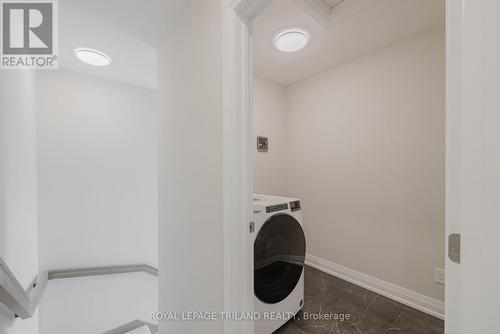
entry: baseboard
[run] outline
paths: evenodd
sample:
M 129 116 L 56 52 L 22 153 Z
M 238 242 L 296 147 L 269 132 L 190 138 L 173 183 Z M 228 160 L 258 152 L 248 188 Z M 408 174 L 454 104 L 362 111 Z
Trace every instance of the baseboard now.
M 306 258 L 306 264 L 312 267 L 367 289 L 408 306 L 444 320 L 444 302 L 424 295 L 419 293 L 365 274 L 323 259 L 307 253 Z

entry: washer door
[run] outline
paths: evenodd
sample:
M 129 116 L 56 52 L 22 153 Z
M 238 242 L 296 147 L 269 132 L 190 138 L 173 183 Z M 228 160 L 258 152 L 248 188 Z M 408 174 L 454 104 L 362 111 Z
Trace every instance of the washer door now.
M 297 220 L 288 214 L 276 214 L 267 220 L 259 232 L 254 245 L 254 291 L 257 298 L 264 303 L 272 304 L 280 302 L 286 298 L 294 289 L 300 278 L 303 270 L 306 251 L 305 236 L 302 228 Z

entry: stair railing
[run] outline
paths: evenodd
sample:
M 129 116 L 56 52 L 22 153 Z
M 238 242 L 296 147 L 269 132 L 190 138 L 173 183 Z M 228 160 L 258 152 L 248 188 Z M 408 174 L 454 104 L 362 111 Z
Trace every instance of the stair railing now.
M 0 258 L 0 303 L 7 309 L 8 315 L 14 318 L 17 317 L 24 319 L 31 318 L 35 312 L 41 299 L 48 280 L 104 275 L 123 274 L 128 273 L 143 272 L 154 276 L 158 276 L 158 269 L 146 264 L 113 266 L 93 267 L 69 269 L 47 271 L 40 274 L 26 290 L 21 285 L 6 263 Z
M 101 334 L 125 334 L 131 331 L 144 326 L 148 326 L 151 333 L 153 334 L 158 333 L 159 329 L 157 325 L 147 322 L 140 320 L 136 320 L 134 321 L 129 323 L 111 330 L 107 331 Z

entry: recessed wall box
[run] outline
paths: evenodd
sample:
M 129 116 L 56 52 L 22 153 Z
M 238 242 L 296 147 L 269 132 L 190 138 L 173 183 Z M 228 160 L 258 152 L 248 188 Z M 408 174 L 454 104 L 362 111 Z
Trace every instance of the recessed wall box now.
M 257 148 L 258 152 L 268 152 L 268 139 L 267 137 L 263 137 L 259 136 L 258 138 L 257 136 Z

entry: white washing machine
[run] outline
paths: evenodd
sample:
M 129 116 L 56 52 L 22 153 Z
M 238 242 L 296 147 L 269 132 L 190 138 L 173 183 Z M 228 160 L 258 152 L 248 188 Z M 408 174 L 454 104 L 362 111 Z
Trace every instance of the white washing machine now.
M 304 265 L 306 250 L 306 241 L 304 232 L 300 199 L 255 194 L 253 203 L 254 223 L 254 231 L 251 235 L 253 248 L 254 284 L 254 310 L 260 314 L 260 319 L 255 321 L 255 334 L 271 334 L 283 325 L 302 308 L 304 301 Z

